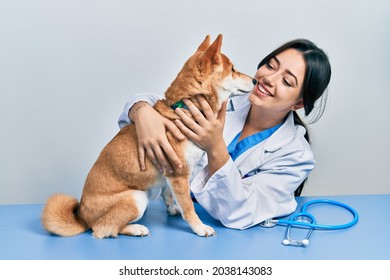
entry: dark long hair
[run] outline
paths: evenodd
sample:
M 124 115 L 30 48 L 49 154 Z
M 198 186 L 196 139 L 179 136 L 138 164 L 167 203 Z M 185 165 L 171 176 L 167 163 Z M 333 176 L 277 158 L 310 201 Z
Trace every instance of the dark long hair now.
M 324 93 L 329 83 L 331 76 L 331 68 L 329 60 L 327 56 L 323 50 L 319 48 L 311 41 L 306 39 L 297 39 L 288 42 L 279 47 L 264 58 L 258 65 L 258 69 L 272 58 L 284 51 L 288 49 L 294 49 L 300 52 L 304 59 L 306 66 L 305 76 L 300 96 L 302 97 L 304 106 L 305 116 L 308 116 L 313 110 L 315 103 Z M 296 124 L 303 126 L 306 130 L 305 138 L 310 144 L 310 136 L 307 127 L 298 114 L 294 110 L 294 120 Z M 312 121 L 313 122 L 317 121 L 322 115 L 326 104 L 326 95 L 321 100 L 320 107 Z M 297 189 L 295 192 L 295 196 L 300 196 L 304 185 L 307 179 L 305 179 Z

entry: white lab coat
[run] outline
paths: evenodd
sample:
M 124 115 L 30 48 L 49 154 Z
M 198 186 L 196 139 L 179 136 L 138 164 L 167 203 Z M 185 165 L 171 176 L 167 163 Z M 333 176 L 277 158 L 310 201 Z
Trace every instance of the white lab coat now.
M 226 227 L 238 229 L 244 229 L 256 225 L 269 218 L 284 216 L 295 211 L 297 204 L 293 193 L 307 177 L 315 166 L 312 150 L 304 137 L 305 133 L 305 128 L 299 125 L 295 125 L 292 112 L 290 113 L 282 126 L 268 138 L 260 143 L 244 152 L 234 161 L 230 158 L 226 164 L 210 177 L 208 173 L 206 154 L 202 159 L 193 173 L 191 179 L 191 190 L 197 200 L 210 215 L 221 222 Z M 243 128 L 250 106 L 247 95 L 232 97 L 228 105 L 224 133 L 225 142 L 227 146 Z M 141 100 L 154 104 L 160 97 L 155 95 L 144 94 L 136 96 L 126 104 L 124 111 L 121 115 L 118 122 L 121 127 L 129 123 L 128 112 L 132 105 Z M 251 172 L 256 174 L 243 179 L 244 175 Z

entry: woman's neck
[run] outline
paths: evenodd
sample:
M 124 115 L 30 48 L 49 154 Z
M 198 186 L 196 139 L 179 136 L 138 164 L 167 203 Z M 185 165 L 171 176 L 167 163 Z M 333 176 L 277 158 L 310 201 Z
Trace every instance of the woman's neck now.
M 258 109 L 254 108 L 254 106 L 251 106 L 248 116 L 245 123 L 244 128 L 253 133 L 259 132 L 268 129 L 277 125 L 283 122 L 286 116 L 286 115 L 282 114 L 278 114 L 267 112 L 266 110 Z

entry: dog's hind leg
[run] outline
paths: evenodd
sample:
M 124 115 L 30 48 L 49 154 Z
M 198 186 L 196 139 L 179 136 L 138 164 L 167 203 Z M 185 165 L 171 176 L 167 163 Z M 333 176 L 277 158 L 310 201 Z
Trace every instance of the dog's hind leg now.
M 211 236 L 216 234 L 213 228 L 207 225 L 203 224 L 198 216 L 195 211 L 194 205 L 190 195 L 190 191 L 188 178 L 180 176 L 182 177 L 171 177 L 167 178 L 167 181 L 170 185 L 179 207 L 182 213 L 183 218 L 187 221 L 191 228 L 197 235 L 202 236 Z
M 92 227 L 94 237 L 99 239 L 107 237 L 116 237 L 120 234 L 135 236 L 144 236 L 149 235 L 149 230 L 145 226 L 138 224 L 128 224 L 129 222 L 133 222 L 138 220 L 142 217 L 144 212 L 146 209 L 148 202 L 147 194 L 143 191 L 134 190 L 130 190 L 125 193 L 120 195 L 121 196 L 115 204 L 108 209 L 104 215 L 100 217 Z

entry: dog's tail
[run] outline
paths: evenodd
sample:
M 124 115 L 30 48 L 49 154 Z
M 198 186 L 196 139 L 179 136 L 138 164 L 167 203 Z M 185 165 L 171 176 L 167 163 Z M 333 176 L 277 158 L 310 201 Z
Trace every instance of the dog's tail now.
M 79 234 L 88 230 L 88 226 L 86 224 L 78 215 L 79 204 L 78 200 L 70 196 L 62 194 L 55 194 L 49 198 L 43 209 L 42 214 L 41 220 L 43 225 L 46 230 L 54 234 L 61 236 L 71 236 Z

